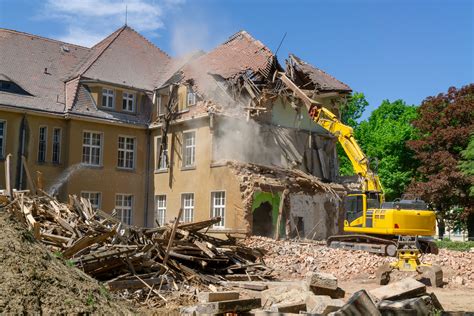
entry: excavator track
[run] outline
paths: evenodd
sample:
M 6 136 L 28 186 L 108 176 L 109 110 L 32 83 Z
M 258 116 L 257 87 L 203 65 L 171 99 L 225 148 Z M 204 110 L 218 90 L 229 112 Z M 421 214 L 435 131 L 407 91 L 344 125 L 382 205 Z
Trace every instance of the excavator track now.
M 358 234 L 353 234 L 349 235 L 337 235 L 329 237 L 327 241 L 327 246 L 333 248 L 338 248 L 350 250 L 360 250 L 378 254 L 395 257 L 396 256 L 397 246 L 397 240 L 387 239 L 377 237 L 368 235 Z
M 327 246 L 333 248 L 338 248 L 352 250 L 360 250 L 392 257 L 396 257 L 398 246 L 398 240 L 394 238 L 393 239 L 383 238 L 361 234 L 351 234 L 349 235 L 338 235 L 329 237 L 327 241 Z M 422 253 L 427 253 L 438 254 L 438 249 L 436 245 L 433 241 L 426 239 L 418 239 L 419 248 Z

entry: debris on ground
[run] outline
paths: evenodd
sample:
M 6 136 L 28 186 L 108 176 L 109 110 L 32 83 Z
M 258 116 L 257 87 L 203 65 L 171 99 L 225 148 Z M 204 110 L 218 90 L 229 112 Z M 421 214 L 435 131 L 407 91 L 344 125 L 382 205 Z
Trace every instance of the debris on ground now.
M 163 293 L 167 293 L 173 298 L 181 296 L 194 298 L 196 292 L 199 288 L 224 281 L 248 280 L 253 277 L 259 280 L 271 278 L 271 270 L 258 260 L 264 254 L 258 250 L 236 244 L 236 240 L 230 236 L 226 239 L 216 238 L 199 231 L 207 229 L 221 220 L 216 218 L 200 222 L 190 223 L 175 223 L 155 228 L 141 228 L 124 225 L 116 217 L 99 210 L 93 210 L 90 203 L 87 199 L 70 196 L 68 204 L 61 203 L 47 195 L 32 196 L 20 193 L 4 208 L 30 229 L 31 238 L 40 242 L 67 262 L 105 284 L 107 291 L 118 292 L 121 297 L 154 307 L 166 305 L 168 300 Z
M 351 251 L 326 247 L 324 242 L 306 241 L 281 240 L 277 241 L 264 237 L 253 236 L 240 242 L 247 247 L 262 249 L 266 251 L 264 259 L 267 266 L 273 269 L 276 276 L 280 279 L 301 279 L 309 272 L 320 272 L 333 273 L 340 281 L 347 281 L 357 279 L 375 279 L 377 269 L 385 263 L 393 261 L 397 259 L 361 251 Z M 440 249 L 438 255 L 428 254 L 423 255 L 424 261 L 438 265 L 444 270 L 444 287 L 455 287 L 461 285 L 466 288 L 474 289 L 474 253 Z M 399 279 L 410 275 L 398 271 L 394 271 L 391 279 Z

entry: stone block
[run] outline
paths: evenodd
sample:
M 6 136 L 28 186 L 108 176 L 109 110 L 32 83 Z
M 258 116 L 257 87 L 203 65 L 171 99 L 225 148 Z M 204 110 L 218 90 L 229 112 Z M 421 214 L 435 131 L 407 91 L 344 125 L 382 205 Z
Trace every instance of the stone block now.
M 301 301 L 289 302 L 284 302 L 275 304 L 270 307 L 270 311 L 276 312 L 287 313 L 300 313 L 300 311 L 306 311 L 306 305 L 305 301 Z
M 352 295 L 344 306 L 343 306 L 337 311 L 329 313 L 328 315 L 339 316 L 367 316 L 365 315 L 377 316 L 381 315 L 376 306 L 368 294 L 365 290 L 360 290 Z
M 398 300 L 407 298 L 411 298 L 418 295 L 426 293 L 426 287 L 423 283 L 419 282 L 412 278 L 406 278 L 402 280 L 391 284 L 380 287 L 370 291 L 371 295 L 376 298 L 377 301 L 388 300 Z
M 338 288 L 337 279 L 334 275 L 326 273 L 316 272 L 310 272 L 306 274 L 305 283 L 306 281 L 307 289 L 309 290 L 313 288 L 322 288 L 326 289 L 335 290 Z

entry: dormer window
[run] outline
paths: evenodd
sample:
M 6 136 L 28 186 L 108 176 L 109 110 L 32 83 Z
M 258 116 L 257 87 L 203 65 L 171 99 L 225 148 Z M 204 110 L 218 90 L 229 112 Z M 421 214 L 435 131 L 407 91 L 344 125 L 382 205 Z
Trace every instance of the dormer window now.
M 123 94 L 123 109 L 124 111 L 133 112 L 135 111 L 135 95 L 131 93 L 125 92 Z
M 187 107 L 192 106 L 196 104 L 196 93 L 191 89 L 193 88 L 189 87 L 187 89 Z
M 103 89 L 102 92 L 102 106 L 105 107 L 110 108 L 114 108 L 114 90 L 110 89 Z
M 1 80 L 0 81 L 0 91 L 5 92 L 13 93 L 18 94 L 27 95 L 31 95 L 14 82 L 13 81 Z

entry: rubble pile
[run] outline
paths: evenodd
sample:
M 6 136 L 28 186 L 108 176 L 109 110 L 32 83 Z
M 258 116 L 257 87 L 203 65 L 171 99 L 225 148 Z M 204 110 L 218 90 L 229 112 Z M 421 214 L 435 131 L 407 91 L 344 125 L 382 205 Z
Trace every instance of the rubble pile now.
M 155 228 L 141 228 L 125 225 L 113 216 L 99 210 L 93 210 L 90 203 L 87 199 L 70 196 L 68 205 L 46 195 L 32 196 L 20 193 L 4 208 L 29 227 L 32 237 L 46 246 L 68 264 L 73 265 L 96 279 L 105 282 L 109 291 L 121 291 L 128 297 L 132 297 L 138 300 L 148 300 L 150 295 L 159 297 L 163 301 L 167 300 L 160 294 L 161 290 L 180 290 L 182 284 L 193 285 L 205 285 L 222 281 L 254 278 L 263 279 L 271 276 L 271 270 L 257 260 L 262 256 L 262 252 L 243 246 L 237 245 L 234 238 L 222 239 L 215 238 L 200 231 L 205 229 L 220 221 L 220 217 L 205 221 L 192 223 L 175 223 Z
M 268 238 L 255 236 L 243 240 L 242 244 L 248 247 L 265 249 L 267 252 L 263 259 L 268 266 L 274 269 L 275 273 L 282 278 L 300 279 L 308 272 L 316 271 L 332 273 L 340 280 L 344 281 L 361 278 L 375 279 L 377 268 L 387 262 L 393 262 L 394 258 L 381 256 L 367 252 L 328 248 L 323 242 L 304 241 L 300 242 L 292 241 L 278 241 Z M 443 269 L 445 285 L 446 287 L 462 285 L 469 288 L 474 288 L 474 253 L 440 249 L 439 255 L 427 254 L 423 256 L 423 261 L 438 265 Z

